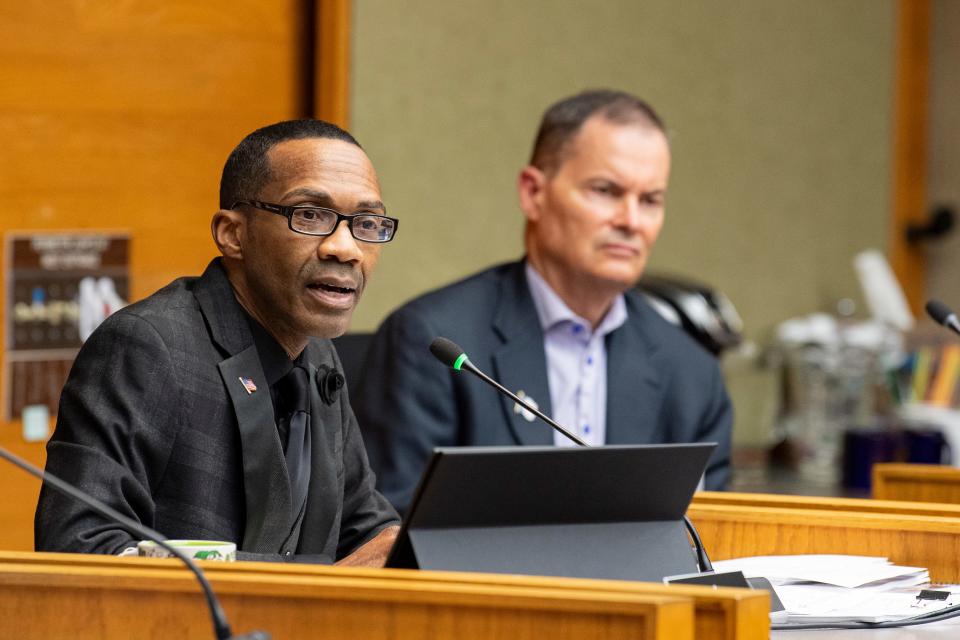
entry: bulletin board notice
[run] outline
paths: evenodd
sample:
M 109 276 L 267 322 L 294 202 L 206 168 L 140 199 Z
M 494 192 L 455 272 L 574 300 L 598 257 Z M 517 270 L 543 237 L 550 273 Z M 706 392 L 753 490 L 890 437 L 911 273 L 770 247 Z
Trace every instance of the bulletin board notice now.
M 83 342 L 108 315 L 125 305 L 129 297 L 129 235 L 122 233 L 39 232 L 35 233 L 14 232 L 5 235 L 5 280 L 6 284 L 3 415 L 7 421 L 20 416 L 25 406 L 46 405 L 52 415 L 56 412 L 60 393 L 74 359 Z

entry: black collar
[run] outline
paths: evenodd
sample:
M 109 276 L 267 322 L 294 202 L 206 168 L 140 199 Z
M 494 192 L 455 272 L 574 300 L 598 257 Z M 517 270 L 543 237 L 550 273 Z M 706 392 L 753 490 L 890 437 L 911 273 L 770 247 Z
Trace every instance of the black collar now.
M 268 384 L 271 388 L 293 368 L 294 363 L 277 341 L 260 323 L 244 310 L 258 355 Z

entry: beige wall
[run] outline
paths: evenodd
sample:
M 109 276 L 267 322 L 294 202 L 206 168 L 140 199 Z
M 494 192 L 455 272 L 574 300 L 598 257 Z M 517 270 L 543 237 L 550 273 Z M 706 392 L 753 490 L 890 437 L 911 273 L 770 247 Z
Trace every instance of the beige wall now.
M 677 2 L 670 0 L 612 0 L 604 2 L 478 0 L 469 2 L 355 0 L 352 127 L 378 167 L 389 208 L 403 220 L 398 240 L 384 252 L 383 265 L 357 315 L 355 329 L 374 328 L 387 312 L 411 296 L 492 263 L 520 255 L 522 220 L 515 201 L 514 177 L 526 159 L 540 114 L 551 101 L 586 87 L 611 86 L 646 96 L 662 113 L 673 133 L 674 164 L 665 230 L 654 253 L 652 268 L 696 276 L 728 293 L 744 317 L 749 337 L 763 341 L 777 322 L 794 315 L 832 308 L 837 298 L 858 294 L 850 260 L 863 247 L 884 247 L 889 208 L 895 11 L 892 0 Z M 740 367 L 730 380 L 739 414 L 738 439 L 762 439 L 761 395 L 768 393 L 771 376 L 754 376 Z

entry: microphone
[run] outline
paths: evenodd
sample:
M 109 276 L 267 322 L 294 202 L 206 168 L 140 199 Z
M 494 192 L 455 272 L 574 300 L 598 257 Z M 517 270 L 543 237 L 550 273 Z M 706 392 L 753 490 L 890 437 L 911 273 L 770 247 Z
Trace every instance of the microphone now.
M 926 311 L 933 320 L 960 335 L 960 321 L 955 313 L 943 303 L 935 299 L 930 299 L 925 306 Z
M 202 587 L 212 619 L 216 640 L 270 640 L 269 634 L 259 631 L 240 636 L 234 636 L 227 620 L 226 615 L 201 569 L 186 555 L 166 542 L 166 538 L 158 532 L 138 523 L 51 473 L 43 471 L 0 446 L 0 457 L 17 466 L 63 494 L 81 502 L 109 520 L 118 524 L 126 530 L 142 539 L 151 540 L 182 561 L 194 574 Z
M 431 353 L 444 364 L 458 371 L 466 370 L 472 373 L 531 412 L 552 427 L 580 446 L 589 447 L 586 442 L 511 392 L 477 368 L 469 359 L 464 350 L 454 342 L 444 337 L 436 337 L 431 343 L 429 347 Z M 698 565 L 702 572 L 712 572 L 713 568 L 702 542 L 692 522 L 685 514 L 683 520 L 688 533 L 693 540 L 696 551 Z
M 510 398 L 571 440 L 578 445 L 586 447 L 587 443 L 575 434 L 560 425 L 524 400 L 520 398 L 491 378 L 471 363 L 463 349 L 451 340 L 443 337 L 437 337 L 432 342 L 429 348 L 432 354 L 443 363 L 459 371 L 465 369 Z
M 346 383 L 345 376 L 334 368 L 327 365 L 322 364 L 317 367 L 316 377 L 315 381 L 322 400 L 326 405 L 331 405 L 336 401 L 341 389 Z

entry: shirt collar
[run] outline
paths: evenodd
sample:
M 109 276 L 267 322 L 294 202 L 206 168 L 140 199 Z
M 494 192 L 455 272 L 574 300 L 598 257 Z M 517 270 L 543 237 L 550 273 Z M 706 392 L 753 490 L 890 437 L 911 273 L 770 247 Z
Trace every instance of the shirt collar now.
M 525 271 L 527 281 L 542 330 L 546 333 L 561 323 L 568 322 L 585 327 L 589 333 L 591 324 L 570 309 L 530 263 L 526 260 Z M 604 336 L 623 325 L 627 318 L 627 312 L 624 297 L 621 293 L 614 300 L 610 308 L 593 334 L 600 336 Z
M 268 385 L 272 387 L 292 369 L 294 364 L 285 351 L 274 337 L 256 320 L 244 310 L 250 327 L 254 342 Z

